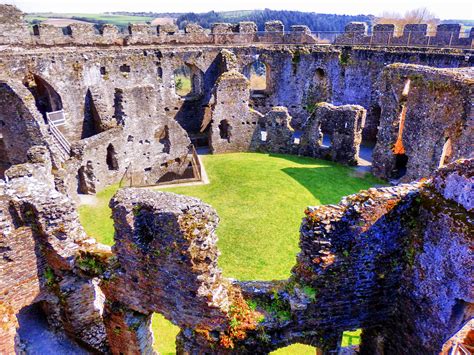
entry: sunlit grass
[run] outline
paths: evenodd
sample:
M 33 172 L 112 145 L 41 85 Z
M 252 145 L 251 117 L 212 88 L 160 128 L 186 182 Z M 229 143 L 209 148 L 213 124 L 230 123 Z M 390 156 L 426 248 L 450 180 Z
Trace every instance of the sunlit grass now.
M 181 96 L 185 96 L 191 93 L 191 80 L 189 77 L 182 75 L 175 75 L 175 88 L 176 94 L 177 94 Z
M 222 254 L 218 262 L 226 276 L 244 280 L 267 280 L 288 278 L 298 251 L 299 227 L 305 206 L 338 203 L 342 196 L 355 193 L 381 182 L 370 175 L 355 178 L 350 168 L 326 161 L 303 157 L 249 153 L 220 154 L 203 156 L 203 160 L 211 184 L 195 186 L 169 188 L 164 190 L 200 198 L 214 207 L 220 217 L 220 224 L 217 231 L 219 238 L 218 246 Z M 97 193 L 97 205 L 80 206 L 80 219 L 87 232 L 101 242 L 109 245 L 113 244 L 113 229 L 108 202 L 117 189 L 116 185 Z M 174 339 L 179 329 L 160 316 L 155 316 L 153 320 L 156 347 L 162 353 L 174 353 Z M 314 354 L 314 348 L 297 344 L 292 347 L 278 350 L 278 354 Z M 343 340 L 344 345 L 355 344 L 358 340 L 358 333 L 351 338 L 346 334 Z

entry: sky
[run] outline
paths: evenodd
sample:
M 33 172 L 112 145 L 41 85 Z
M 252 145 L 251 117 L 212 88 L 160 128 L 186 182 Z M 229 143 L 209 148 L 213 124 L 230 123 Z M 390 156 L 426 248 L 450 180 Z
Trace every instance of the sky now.
M 318 0 L 240 0 L 236 1 L 228 0 L 131 0 L 125 1 L 107 0 L 1 0 L 0 3 L 14 4 L 25 12 L 62 12 L 85 13 L 98 13 L 112 11 L 121 11 L 138 12 L 142 11 L 163 12 L 206 12 L 211 10 L 218 11 L 260 9 L 269 8 L 275 10 L 293 10 L 323 13 L 350 14 L 367 14 L 380 15 L 384 12 L 404 12 L 411 9 L 422 7 L 426 7 L 440 19 L 457 19 L 474 20 L 474 0 L 468 0 L 369 0 Z

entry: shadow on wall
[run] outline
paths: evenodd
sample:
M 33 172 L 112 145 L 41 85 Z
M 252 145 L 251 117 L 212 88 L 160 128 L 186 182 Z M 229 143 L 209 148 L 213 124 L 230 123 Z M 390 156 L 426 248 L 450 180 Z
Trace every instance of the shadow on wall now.
M 23 308 L 17 316 L 20 326 L 17 334 L 27 353 L 34 353 L 41 349 L 41 353 L 58 354 L 64 354 L 68 353 L 82 355 L 90 354 L 89 352 L 82 348 L 75 342 L 68 337 L 63 332 L 58 333 L 50 329 L 47 321 L 47 317 L 42 308 L 40 302 Z
M 280 169 L 286 174 L 296 181 L 311 193 L 320 204 L 332 204 L 339 203 L 341 195 L 350 195 L 360 187 L 360 180 L 357 176 L 352 179 L 346 179 L 353 173 L 353 169 L 330 162 L 322 160 L 307 158 L 307 160 L 302 157 L 294 157 L 290 155 L 276 155 L 270 154 L 270 156 L 291 161 L 293 162 L 311 166 L 305 167 L 292 167 Z M 374 178 L 370 181 L 372 185 L 383 184 L 380 180 Z M 339 181 L 345 181 L 344 186 L 337 185 Z
M 173 110 L 177 111 L 174 116 L 175 120 L 185 129 L 188 134 L 196 134 L 200 131 L 206 111 L 209 110 L 209 100 L 211 96 L 211 92 L 219 73 L 218 74 L 219 55 L 213 62 L 205 72 L 200 71 L 196 66 L 192 65 L 190 66 L 186 64 L 190 69 L 188 88 L 189 92 L 185 95 L 181 96 L 177 90 L 175 94 L 182 97 L 183 102 L 180 107 L 171 107 L 167 108 L 168 111 Z M 181 76 L 181 85 L 183 85 L 183 76 Z

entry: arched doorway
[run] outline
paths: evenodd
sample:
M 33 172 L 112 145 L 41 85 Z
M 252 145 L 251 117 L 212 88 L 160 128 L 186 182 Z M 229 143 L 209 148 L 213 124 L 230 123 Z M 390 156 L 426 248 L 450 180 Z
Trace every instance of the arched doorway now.
M 60 96 L 56 90 L 45 80 L 39 76 L 33 73 L 29 73 L 24 77 L 23 83 L 25 86 L 32 94 L 35 99 L 35 103 L 38 110 L 43 116 L 46 121 L 46 114 L 49 113 L 62 110 L 63 108 L 62 100 Z
M 184 64 L 179 67 L 175 69 L 173 73 L 175 93 L 179 96 L 184 98 L 191 99 L 195 99 L 201 96 L 203 92 L 203 74 L 201 70 L 194 65 L 188 64 Z
M 249 79 L 250 83 L 251 96 L 256 96 L 264 94 L 268 90 L 269 86 L 269 69 L 266 63 L 264 62 L 257 56 L 255 61 L 245 67 L 244 66 L 243 74 Z

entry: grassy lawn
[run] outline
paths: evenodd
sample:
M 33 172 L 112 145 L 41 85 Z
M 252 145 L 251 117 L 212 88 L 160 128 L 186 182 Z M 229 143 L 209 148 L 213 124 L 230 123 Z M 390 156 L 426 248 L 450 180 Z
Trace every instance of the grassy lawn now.
M 200 198 L 213 206 L 217 211 L 221 219 L 217 232 L 219 236 L 218 244 L 222 254 L 218 262 L 226 276 L 244 280 L 262 280 L 283 279 L 288 277 L 298 251 L 299 228 L 305 207 L 312 205 L 338 203 L 342 196 L 348 195 L 381 183 L 372 176 L 354 177 L 352 169 L 330 162 L 303 157 L 248 153 L 203 156 L 203 161 L 211 183 L 207 185 L 169 188 L 165 190 Z M 81 206 L 79 210 L 81 221 L 88 233 L 99 241 L 109 245 L 113 243 L 113 230 L 108 203 L 118 186 L 112 186 L 96 194 L 99 202 L 93 206 Z M 153 324 L 157 349 L 163 353 L 174 353 L 174 339 L 177 329 L 160 316 L 155 316 Z M 279 350 L 277 354 L 314 354 L 314 348 L 297 344 L 289 348 Z M 344 341 L 345 345 L 349 344 L 349 335 L 345 334 Z M 351 342 L 356 344 L 358 335 L 356 333 Z
M 189 76 L 181 75 L 175 75 L 175 90 L 177 94 L 181 96 L 185 96 L 191 93 L 192 88 L 191 87 L 191 80 Z

